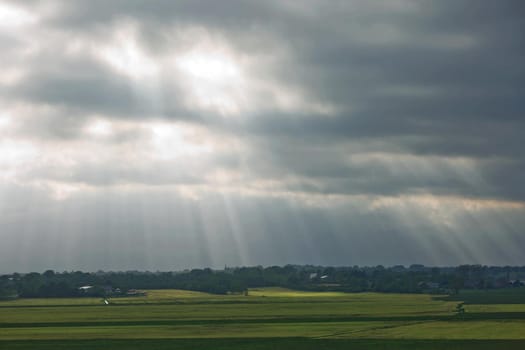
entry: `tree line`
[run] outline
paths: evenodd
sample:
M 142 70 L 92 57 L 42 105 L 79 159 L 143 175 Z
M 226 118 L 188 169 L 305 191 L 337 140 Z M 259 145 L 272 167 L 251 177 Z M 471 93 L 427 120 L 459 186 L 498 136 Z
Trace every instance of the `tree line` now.
M 131 290 L 144 289 L 181 289 L 206 292 L 217 294 L 244 293 L 249 288 L 275 286 L 302 290 L 325 291 L 362 292 L 367 291 L 405 293 L 456 293 L 461 289 L 486 289 L 516 287 L 521 287 L 525 278 L 525 267 L 492 267 L 477 265 L 464 265 L 456 267 L 427 267 L 420 265 L 385 267 L 381 266 L 369 267 L 328 267 L 307 265 L 265 266 L 227 268 L 215 271 L 209 268 L 172 272 L 141 272 L 137 271 L 117 272 L 83 272 L 79 271 L 67 272 L 57 272 L 50 270 L 40 273 L 35 272 L 23 274 L 15 273 L 0 276 L 0 298 L 5 299 L 21 297 L 25 298 L 34 297 L 116 296 L 129 294 Z

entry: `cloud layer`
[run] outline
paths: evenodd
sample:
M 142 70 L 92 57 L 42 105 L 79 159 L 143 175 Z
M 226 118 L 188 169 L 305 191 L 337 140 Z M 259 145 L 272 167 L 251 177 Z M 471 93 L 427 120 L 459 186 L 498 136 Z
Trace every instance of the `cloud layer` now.
M 0 264 L 5 271 L 48 268 L 65 269 L 175 269 L 196 266 L 302 263 L 337 264 L 374 264 L 421 263 L 446 265 L 462 263 L 525 264 L 523 221 L 525 207 L 524 96 L 524 5 L 519 1 L 379 1 L 349 1 L 284 3 L 280 1 L 65 1 L 1 1 L 0 6 L 0 211 Z

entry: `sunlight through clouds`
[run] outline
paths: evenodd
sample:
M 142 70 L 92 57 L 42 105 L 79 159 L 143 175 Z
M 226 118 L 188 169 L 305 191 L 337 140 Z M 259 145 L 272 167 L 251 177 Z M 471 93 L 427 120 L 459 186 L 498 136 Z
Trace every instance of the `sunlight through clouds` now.
M 101 47 L 93 48 L 94 52 L 100 59 L 108 64 L 119 73 L 134 79 L 142 79 L 155 77 L 160 72 L 156 60 L 144 52 L 137 42 L 137 30 L 134 24 L 127 23 L 123 23 L 118 25 L 109 43 L 105 44 Z
M 10 117 L 6 115 L 0 115 L 0 132 L 3 128 L 4 130 L 6 129 L 10 126 L 12 122 Z
M 239 113 L 247 102 L 244 95 L 245 85 L 243 74 L 240 68 L 232 57 L 215 49 L 196 49 L 180 56 L 176 62 L 177 66 L 181 71 L 185 77 L 184 86 L 189 88 L 190 104 L 217 111 L 221 114 L 228 115 Z
M 108 121 L 100 119 L 99 119 L 92 122 L 86 127 L 85 131 L 89 134 L 95 137 L 106 137 L 111 135 L 113 130 L 112 128 L 112 124 Z
M 35 24 L 37 22 L 37 18 L 34 14 L 23 8 L 9 4 L 4 4 L 0 3 L 0 31 L 5 30 L 17 30 L 24 27 Z
M 33 144 L 26 142 L 22 142 L 10 140 L 0 140 L 0 167 L 2 170 L 0 173 L 0 180 L 11 180 L 15 181 L 18 180 L 18 176 L 24 175 L 24 172 L 30 170 L 32 165 L 39 155 L 39 151 Z
M 206 138 L 201 138 L 199 134 L 194 128 L 182 125 L 160 124 L 156 124 L 151 127 L 152 133 L 152 141 L 154 148 L 155 156 L 162 159 L 171 159 L 181 157 L 193 157 L 209 153 L 213 151 L 213 148 Z

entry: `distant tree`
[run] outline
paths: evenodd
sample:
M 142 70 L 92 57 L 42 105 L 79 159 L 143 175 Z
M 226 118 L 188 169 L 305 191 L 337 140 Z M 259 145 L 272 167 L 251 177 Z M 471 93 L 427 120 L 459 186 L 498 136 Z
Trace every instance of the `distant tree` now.
M 462 303 L 458 303 L 456 306 L 456 310 L 455 310 L 457 315 L 461 315 L 465 313 L 464 305 L 463 301 Z
M 46 270 L 43 274 L 43 276 L 47 278 L 51 278 L 55 276 L 55 272 L 52 270 Z
M 458 275 L 456 275 L 452 280 L 451 286 L 454 292 L 454 294 L 458 294 L 461 289 L 463 288 L 464 284 L 464 279 L 462 276 Z

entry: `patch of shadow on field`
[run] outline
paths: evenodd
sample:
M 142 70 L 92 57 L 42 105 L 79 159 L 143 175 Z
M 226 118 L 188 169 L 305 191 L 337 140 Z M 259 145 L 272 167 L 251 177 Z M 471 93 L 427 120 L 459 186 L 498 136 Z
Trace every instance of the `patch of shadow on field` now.
M 430 321 L 421 321 L 417 322 L 407 322 L 399 324 L 393 324 L 385 325 L 364 329 L 351 330 L 335 332 L 330 334 L 316 337 L 314 339 L 334 338 L 338 338 L 344 336 L 353 335 L 361 333 L 367 333 L 371 331 L 390 329 L 409 326 L 419 324 L 426 323 Z
M 310 303 L 314 300 L 316 304 L 329 304 L 347 302 L 347 300 L 330 299 L 324 298 L 320 299 L 304 298 L 271 298 L 261 297 L 261 299 L 229 300 L 209 300 L 195 301 L 177 300 L 162 302 L 151 301 L 121 302 L 118 300 L 110 299 L 111 303 L 111 307 L 140 306 L 147 305 L 200 305 L 233 304 L 237 305 L 268 304 L 279 304 Z M 102 302 L 99 304 L 41 304 L 35 305 L 13 304 L 12 305 L 6 304 L 0 305 L 0 309 L 5 308 L 50 308 L 59 307 L 63 308 L 76 307 L 106 307 Z
M 489 290 L 465 290 L 453 295 L 433 297 L 434 300 L 445 301 L 454 301 L 463 302 L 466 304 L 525 304 L 525 287 L 520 288 L 505 289 Z
M 283 338 L 221 338 L 217 339 L 167 339 L 145 340 L 81 340 L 75 341 L 69 340 L 59 341 L 55 340 L 35 341 L 28 340 L 20 341 L 0 341 L 0 349 L 19 350 L 102 350 L 106 349 L 147 350 L 153 349 L 158 350 L 206 349 L 221 350 L 275 350 L 279 349 L 292 350 L 335 350 L 352 349 L 359 350 L 363 349 L 372 350 L 466 350 L 491 350 L 495 349 L 516 350 L 521 350 L 525 348 L 525 341 L 515 340 L 414 340 L 340 339 Z
M 371 321 L 384 322 L 416 322 L 439 321 L 454 321 L 458 322 L 476 320 L 525 320 L 525 312 L 483 312 L 481 313 L 466 313 L 461 315 L 421 316 L 377 317 L 358 316 L 340 317 L 336 316 L 332 317 L 299 317 L 265 318 L 253 318 L 243 319 L 239 318 L 225 319 L 170 320 L 149 320 L 127 321 L 103 321 L 73 322 L 39 322 L 17 323 L 0 323 L 0 329 L 5 328 L 23 328 L 46 327 L 83 327 L 106 326 L 162 326 L 197 325 L 234 324 L 281 323 L 316 323 L 339 322 L 367 322 Z

